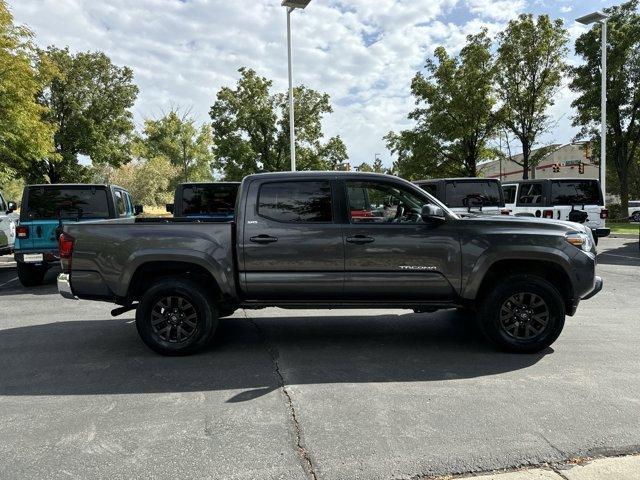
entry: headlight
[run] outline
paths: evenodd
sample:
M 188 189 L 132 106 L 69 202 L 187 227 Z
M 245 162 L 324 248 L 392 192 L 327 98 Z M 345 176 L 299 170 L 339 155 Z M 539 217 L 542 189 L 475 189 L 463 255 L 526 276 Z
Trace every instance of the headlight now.
M 568 233 L 565 237 L 568 242 L 577 247 L 587 252 L 591 251 L 593 246 L 593 242 L 590 234 L 584 233 L 574 232 L 572 233 Z

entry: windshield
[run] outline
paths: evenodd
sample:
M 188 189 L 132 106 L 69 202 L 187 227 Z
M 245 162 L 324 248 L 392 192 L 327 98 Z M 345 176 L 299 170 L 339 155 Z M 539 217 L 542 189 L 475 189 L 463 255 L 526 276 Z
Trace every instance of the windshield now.
M 445 185 L 445 204 L 449 207 L 455 208 L 460 207 L 468 208 L 493 206 L 497 207 L 502 206 L 502 202 L 500 192 L 500 186 L 497 181 L 485 180 L 480 180 L 476 181 L 448 181 Z
M 551 181 L 551 205 L 566 205 L 591 204 L 602 205 L 601 194 L 599 183 L 597 180 L 565 180 L 561 181 Z
M 30 187 L 28 193 L 26 218 L 30 220 L 51 219 L 101 219 L 110 217 L 106 188 L 86 187 L 81 188 L 73 187 L 53 187 Z
M 233 215 L 239 184 L 213 184 L 211 185 L 202 185 L 184 186 L 182 194 L 182 216 L 226 216 Z

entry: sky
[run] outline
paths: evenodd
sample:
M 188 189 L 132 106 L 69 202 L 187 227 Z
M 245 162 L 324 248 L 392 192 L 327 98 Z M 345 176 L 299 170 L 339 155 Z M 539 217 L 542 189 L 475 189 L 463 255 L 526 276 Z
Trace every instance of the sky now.
M 485 26 L 492 36 L 520 13 L 548 14 L 553 18 L 563 18 L 571 36 L 571 51 L 575 39 L 587 28 L 573 21 L 577 17 L 620 2 L 604 0 L 312 0 L 307 9 L 292 12 L 294 82 L 330 94 L 334 111 L 323 120 L 326 136 L 340 135 L 346 143 L 352 165 L 373 161 L 377 153 L 387 167 L 394 161 L 382 140 L 385 134 L 411 127 L 406 115 L 415 107 L 410 92 L 411 79 L 440 44 L 454 55 L 464 44 L 466 35 L 475 33 Z M 38 45 L 69 46 L 72 52 L 102 50 L 117 64 L 132 67 L 140 92 L 133 110 L 138 126 L 146 118 L 158 118 L 173 107 L 190 110 L 198 122 L 209 122 L 208 112 L 220 87 L 236 85 L 239 67 L 249 67 L 274 81 L 274 92 L 287 90 L 286 14 L 280 0 L 7 0 L 17 23 L 28 25 L 34 31 Z M 571 141 L 577 131 L 571 126 L 573 93 L 564 85 L 550 111 L 555 127 L 540 140 L 545 143 L 565 143 Z M 569 61 L 574 63 L 580 60 L 572 56 Z

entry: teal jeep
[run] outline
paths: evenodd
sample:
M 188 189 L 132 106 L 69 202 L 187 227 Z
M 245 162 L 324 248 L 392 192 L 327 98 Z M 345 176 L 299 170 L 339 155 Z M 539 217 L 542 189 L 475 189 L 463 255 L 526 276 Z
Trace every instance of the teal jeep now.
M 132 217 L 143 210 L 139 207 L 134 207 L 129 193 L 122 188 L 114 185 L 80 184 L 50 184 L 46 185 L 29 185 L 24 188 L 18 226 L 17 224 L 14 252 L 20 282 L 26 287 L 41 285 L 48 269 L 59 264 L 58 239 L 64 224 L 94 220 Z

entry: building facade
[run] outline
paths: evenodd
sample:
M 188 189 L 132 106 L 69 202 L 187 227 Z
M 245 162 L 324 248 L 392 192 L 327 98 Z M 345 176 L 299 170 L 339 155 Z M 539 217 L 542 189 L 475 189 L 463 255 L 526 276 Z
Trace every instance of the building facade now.
M 529 178 L 576 178 L 599 179 L 599 161 L 595 158 L 588 142 L 575 142 L 573 143 L 552 145 L 549 153 L 545 155 L 535 168 L 530 171 Z M 488 178 L 496 178 L 504 182 L 522 180 L 524 170 L 517 162 L 521 162 L 523 154 L 518 154 L 507 160 L 498 160 L 485 163 L 479 166 L 481 176 Z M 533 149 L 532 156 L 537 151 Z

